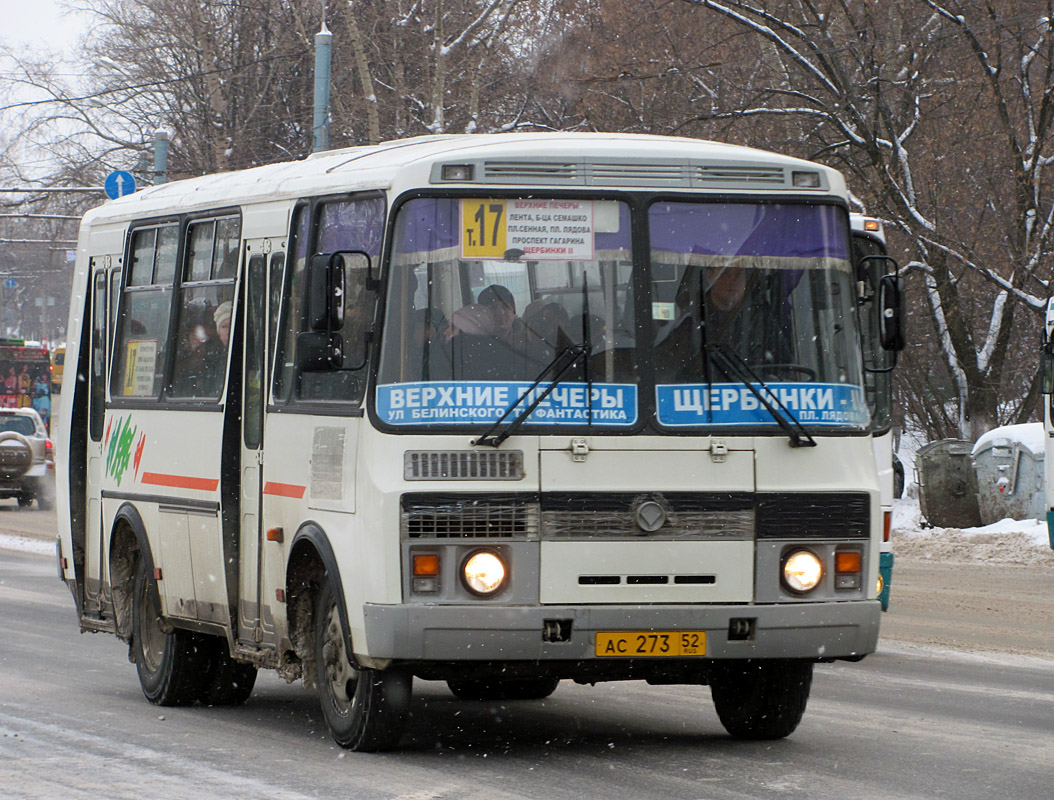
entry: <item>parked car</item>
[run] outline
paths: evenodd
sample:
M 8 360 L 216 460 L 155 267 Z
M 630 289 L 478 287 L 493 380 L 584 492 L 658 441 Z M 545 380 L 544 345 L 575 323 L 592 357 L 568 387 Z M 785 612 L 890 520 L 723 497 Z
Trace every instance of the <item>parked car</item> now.
M 30 507 L 35 499 L 40 510 L 48 510 L 53 507 L 55 495 L 55 478 L 53 454 L 53 446 L 41 417 L 35 409 L 27 408 L 0 408 L 0 498 L 17 498 L 19 506 Z

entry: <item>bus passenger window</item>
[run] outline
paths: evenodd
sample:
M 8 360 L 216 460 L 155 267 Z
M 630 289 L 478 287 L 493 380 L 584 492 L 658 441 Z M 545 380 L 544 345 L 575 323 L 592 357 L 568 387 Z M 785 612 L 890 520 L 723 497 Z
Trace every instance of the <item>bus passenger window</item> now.
M 234 278 L 236 274 L 240 223 L 236 216 L 193 223 L 188 228 L 188 255 L 180 290 L 175 356 L 172 377 L 167 393 L 169 397 L 217 399 L 225 382 L 234 296 Z
M 163 370 L 166 359 L 168 341 L 178 236 L 178 223 L 135 230 L 132 234 L 127 284 L 120 299 L 119 329 L 115 348 L 111 392 L 115 398 L 155 398 L 159 396 L 163 382 Z

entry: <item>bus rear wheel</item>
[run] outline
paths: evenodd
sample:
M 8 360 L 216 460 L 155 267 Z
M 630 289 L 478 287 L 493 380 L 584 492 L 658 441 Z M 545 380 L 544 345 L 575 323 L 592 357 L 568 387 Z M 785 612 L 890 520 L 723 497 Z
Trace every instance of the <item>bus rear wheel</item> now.
M 502 679 L 498 678 L 478 679 L 451 679 L 447 681 L 449 689 L 457 697 L 464 700 L 489 701 L 504 700 L 537 700 L 549 697 L 558 686 L 560 678 L 548 678 L 528 679 Z
M 352 662 L 332 587 L 327 580 L 319 594 L 315 619 L 315 650 L 318 688 L 322 711 L 333 738 L 342 747 L 363 753 L 393 748 L 401 737 L 412 692 L 412 675 L 399 669 L 377 670 L 360 667 Z
M 205 636 L 187 631 L 170 628 L 162 623 L 155 584 L 148 574 L 145 560 L 140 558 L 137 564 L 133 598 L 132 652 L 144 696 L 153 704 L 164 706 L 179 706 L 192 705 L 201 696 L 208 671 L 210 646 Z
M 813 669 L 812 662 L 786 660 L 727 662 L 716 665 L 711 680 L 711 692 L 718 717 L 729 734 L 739 739 L 758 740 L 772 740 L 786 737 L 796 729 L 804 713 L 810 693 Z

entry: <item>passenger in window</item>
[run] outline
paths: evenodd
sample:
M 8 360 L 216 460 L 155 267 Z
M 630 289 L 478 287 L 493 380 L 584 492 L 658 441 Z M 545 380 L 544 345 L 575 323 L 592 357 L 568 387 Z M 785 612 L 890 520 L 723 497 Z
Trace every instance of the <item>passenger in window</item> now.
M 203 371 L 204 381 L 203 385 L 204 393 L 209 396 L 215 395 L 223 385 L 226 367 L 232 315 L 232 301 L 224 301 L 212 311 L 213 325 L 216 335 L 205 343 L 203 359 L 204 367 Z
M 492 284 L 480 292 L 478 302 L 491 316 L 491 334 L 511 341 L 514 336 L 523 335 L 523 323 L 516 314 L 516 306 L 515 299 L 508 287 L 498 284 Z
M 213 314 L 215 327 L 219 341 L 225 352 L 228 345 L 230 333 L 232 310 L 232 301 L 225 301 L 218 306 Z
M 213 324 L 213 316 L 210 309 L 185 308 L 184 313 L 187 317 L 181 326 L 182 334 L 177 350 L 171 392 L 178 397 L 202 397 L 215 394 L 214 381 L 210 379 L 209 373 L 210 367 L 208 362 L 216 357 L 210 354 L 210 342 L 219 342 Z

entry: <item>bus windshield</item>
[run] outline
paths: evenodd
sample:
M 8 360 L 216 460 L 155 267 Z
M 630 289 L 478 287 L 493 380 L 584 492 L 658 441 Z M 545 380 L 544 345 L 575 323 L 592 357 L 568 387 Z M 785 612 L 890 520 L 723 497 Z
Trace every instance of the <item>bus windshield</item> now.
M 547 389 L 551 390 L 524 421 L 529 425 L 626 429 L 643 423 L 654 402 L 654 424 L 661 429 L 725 426 L 773 427 L 773 416 L 757 395 L 760 386 L 804 425 L 865 427 L 870 419 L 863 396 L 855 299 L 844 210 L 829 205 L 664 201 L 651 204 L 646 217 L 650 254 L 645 277 L 635 273 L 630 205 L 613 199 L 525 198 L 415 198 L 402 205 L 395 218 L 376 403 L 377 416 L 387 425 L 482 426 L 492 424 L 514 405 L 522 412 Z M 531 385 L 557 357 L 570 351 L 581 353 L 555 387 Z M 730 360 L 747 367 L 753 389 L 721 369 Z M 637 302 L 633 287 L 650 286 L 650 299 Z
M 765 388 L 799 422 L 806 425 L 867 425 L 869 416 L 861 390 L 862 370 L 859 352 L 859 333 L 853 308 L 856 296 L 843 211 L 831 205 L 701 202 L 656 202 L 649 209 L 651 264 L 653 351 L 656 377 L 657 421 L 664 427 L 711 425 L 750 426 L 771 421 L 771 414 L 748 387 L 736 383 L 745 374 L 757 388 Z M 743 366 L 734 378 L 725 365 L 730 361 Z
M 629 206 L 617 201 L 537 198 L 493 199 L 421 198 L 404 204 L 396 217 L 384 338 L 378 382 L 377 407 L 380 418 L 390 424 L 490 424 L 503 415 L 562 352 L 579 347 L 582 353 L 556 389 L 533 412 L 528 422 L 541 424 L 631 426 L 637 423 L 637 386 Z

